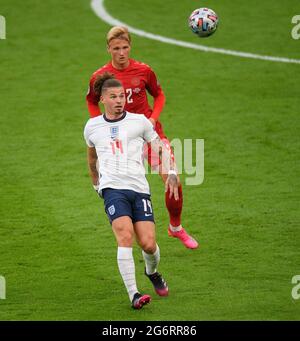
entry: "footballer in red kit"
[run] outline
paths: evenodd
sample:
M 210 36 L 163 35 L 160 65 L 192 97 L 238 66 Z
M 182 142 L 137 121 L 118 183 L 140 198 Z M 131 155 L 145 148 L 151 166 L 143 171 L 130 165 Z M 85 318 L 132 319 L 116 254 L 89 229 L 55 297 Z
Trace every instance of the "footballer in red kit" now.
M 98 75 L 102 75 L 106 72 L 113 74 L 116 78 L 120 80 L 124 86 L 126 98 L 125 110 L 134 113 L 144 114 L 148 119 L 152 119 L 156 122 L 155 129 L 160 138 L 165 138 L 161 124 L 158 120 L 161 111 L 162 111 L 165 101 L 165 97 L 154 72 L 149 66 L 145 64 L 128 58 L 128 66 L 123 69 L 118 69 L 113 66 L 112 62 L 110 62 L 96 71 L 92 76 L 87 97 L 88 109 L 92 118 L 101 114 L 99 106 L 100 97 L 95 92 L 93 88 L 94 83 Z M 152 109 L 148 102 L 147 95 L 147 90 L 154 99 L 154 106 L 156 110 L 152 110 Z
M 103 73 L 107 72 L 114 75 L 122 84 L 125 90 L 126 101 L 124 110 L 130 112 L 144 115 L 150 120 L 159 136 L 171 154 L 171 157 L 174 158 L 169 141 L 165 135 L 161 124 L 159 118 L 165 103 L 165 96 L 154 72 L 148 65 L 129 58 L 131 47 L 131 38 L 127 28 L 119 26 L 115 26 L 107 33 L 107 50 L 111 57 L 111 61 L 93 73 L 90 80 L 88 93 L 86 97 L 89 112 L 91 117 L 95 117 L 102 114 L 99 106 L 100 96 L 96 94 L 94 87 L 95 82 Z M 175 198 L 173 194 L 168 191 L 165 194 L 165 203 L 169 214 L 170 220 L 168 231 L 169 236 L 177 238 L 189 249 L 196 249 L 198 246 L 198 242 L 188 234 L 181 224 L 181 215 L 183 203 L 182 186 L 178 187 L 179 198 Z M 152 151 L 150 145 L 146 145 L 145 153 L 152 168 L 156 168 L 160 163 L 159 156 Z M 147 91 L 153 98 L 153 109 L 149 104 L 147 96 Z M 165 184 L 168 176 L 160 172 L 161 176 Z

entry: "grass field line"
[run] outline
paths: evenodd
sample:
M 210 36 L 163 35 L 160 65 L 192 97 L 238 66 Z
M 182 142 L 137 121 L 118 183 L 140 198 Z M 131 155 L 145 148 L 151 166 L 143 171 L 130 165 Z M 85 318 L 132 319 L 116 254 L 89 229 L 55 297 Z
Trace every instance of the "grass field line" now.
M 128 27 L 129 31 L 139 36 L 145 37 L 149 39 L 156 40 L 164 43 L 171 44 L 187 48 L 191 48 L 197 50 L 205 52 L 210 52 L 228 55 L 239 57 L 270 61 L 276 62 L 289 63 L 300 64 L 300 59 L 292 59 L 283 57 L 269 56 L 250 53 L 219 48 L 212 47 L 208 47 L 198 44 L 191 43 L 169 38 L 151 33 L 135 28 L 126 24 L 111 16 L 106 10 L 104 6 L 104 0 L 91 0 L 91 6 L 94 11 L 99 18 L 110 25 L 114 26 L 119 25 Z

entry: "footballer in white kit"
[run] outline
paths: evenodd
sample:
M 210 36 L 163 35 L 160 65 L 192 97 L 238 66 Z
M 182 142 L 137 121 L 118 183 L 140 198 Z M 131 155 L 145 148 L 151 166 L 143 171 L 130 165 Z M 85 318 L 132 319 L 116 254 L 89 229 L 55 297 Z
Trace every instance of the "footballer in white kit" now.
M 150 121 L 144 116 L 124 111 L 123 115 L 117 119 L 109 119 L 104 115 L 89 119 L 84 130 L 84 134 L 87 145 L 95 148 L 99 162 L 99 184 L 98 191 L 99 195 L 103 197 L 105 202 L 105 210 L 109 218 L 110 222 L 118 217 L 127 215 L 131 217 L 133 221 L 154 221 L 151 202 L 149 185 L 145 176 L 145 171 L 143 159 L 143 148 L 144 142 L 150 142 L 158 137 Z M 130 208 L 127 202 L 128 196 L 133 204 L 133 208 Z
M 155 150 L 162 153 L 162 168 L 168 175 L 166 183 L 166 188 L 177 201 L 179 197 L 178 192 L 179 182 L 175 165 L 170 153 L 166 148 L 155 131 L 152 124 L 145 116 L 124 111 L 125 99 L 125 93 L 123 85 L 112 74 L 106 73 L 97 78 L 94 85 L 94 89 L 99 95 L 106 112 L 102 115 L 89 119 L 84 130 L 84 135 L 87 145 L 87 150 L 89 171 L 94 188 L 104 200 L 105 210 L 110 222 L 118 245 L 117 254 L 117 263 L 133 309 L 140 309 L 151 301 L 150 295 L 140 293 L 137 287 L 133 254 L 133 244 L 135 240 L 141 248 L 145 264 L 145 274 L 153 285 L 156 293 L 160 296 L 167 296 L 169 291 L 167 283 L 157 270 L 160 259 L 160 250 L 156 240 L 154 218 L 151 203 L 149 185 L 146 179 L 143 158 L 143 146 L 145 142 L 150 143 Z M 99 165 L 97 170 L 97 161 Z
M 95 147 L 98 156 L 100 173 L 99 184 L 99 190 L 106 188 L 127 189 L 143 193 L 150 194 L 148 182 L 145 177 L 145 169 L 142 155 L 144 142 L 151 142 L 158 136 L 149 120 L 142 115 L 130 113 L 125 111 L 120 119 L 113 120 L 106 118 L 105 114 L 91 119 L 87 122 L 84 132 L 86 142 L 89 147 Z

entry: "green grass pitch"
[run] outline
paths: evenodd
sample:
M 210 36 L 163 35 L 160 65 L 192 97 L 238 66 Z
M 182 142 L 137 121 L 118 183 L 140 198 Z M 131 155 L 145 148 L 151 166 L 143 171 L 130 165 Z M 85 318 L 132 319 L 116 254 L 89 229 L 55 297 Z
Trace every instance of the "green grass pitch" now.
M 197 51 L 133 36 L 132 57 L 150 64 L 156 72 L 166 94 L 167 101 L 161 120 L 169 138 L 203 138 L 205 142 L 205 180 L 201 186 L 184 186 L 183 225 L 199 240 L 201 247 L 194 251 L 187 250 L 177 241 L 166 236 L 168 219 L 163 200 L 164 190 L 160 179 L 153 175 L 149 176 L 157 225 L 157 237 L 161 250 L 160 270 L 168 281 L 171 295 L 166 299 L 155 296 L 151 284 L 143 274 L 143 263 L 140 251 L 134 247 L 138 287 L 153 296 L 153 302 L 139 312 L 131 309 L 116 263 L 116 244 L 100 201 L 92 189 L 86 166 L 86 148 L 82 133 L 88 115 L 85 103 L 85 95 L 91 73 L 108 60 L 104 38 L 109 27 L 92 12 L 89 0 L 42 1 L 0 0 L 0 14 L 6 18 L 6 40 L 0 40 L 0 171 L 0 274 L 6 278 L 7 298 L 0 301 L 0 320 L 300 320 L 300 301 L 292 298 L 292 276 L 300 274 L 299 185 L 299 165 L 300 65 L 256 60 Z M 229 1 L 148 0 L 138 1 L 109 0 L 105 2 L 108 11 L 115 17 L 133 27 L 175 39 L 216 47 L 279 57 L 300 58 L 300 40 L 293 40 L 291 18 L 300 12 L 299 0 L 292 0 L 283 3 L 271 0 Z M 213 8 L 221 18 L 219 29 L 211 38 L 199 40 L 187 27 L 187 18 L 194 9 L 203 5 Z

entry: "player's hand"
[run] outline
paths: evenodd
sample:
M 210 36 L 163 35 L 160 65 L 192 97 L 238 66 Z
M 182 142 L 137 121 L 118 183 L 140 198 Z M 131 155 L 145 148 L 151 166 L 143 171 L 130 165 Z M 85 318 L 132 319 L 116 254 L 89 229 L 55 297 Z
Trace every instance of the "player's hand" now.
M 156 122 L 153 118 L 149 118 L 149 120 L 155 128 L 156 125 Z
M 93 187 L 94 189 L 97 193 L 98 195 L 99 193 L 99 184 L 95 185 L 93 183 Z
M 171 199 L 174 194 L 174 199 L 177 201 L 179 199 L 179 195 L 178 190 L 179 183 L 177 175 L 173 174 L 169 174 L 165 184 L 165 192 L 167 192 L 169 188 L 169 198 Z

